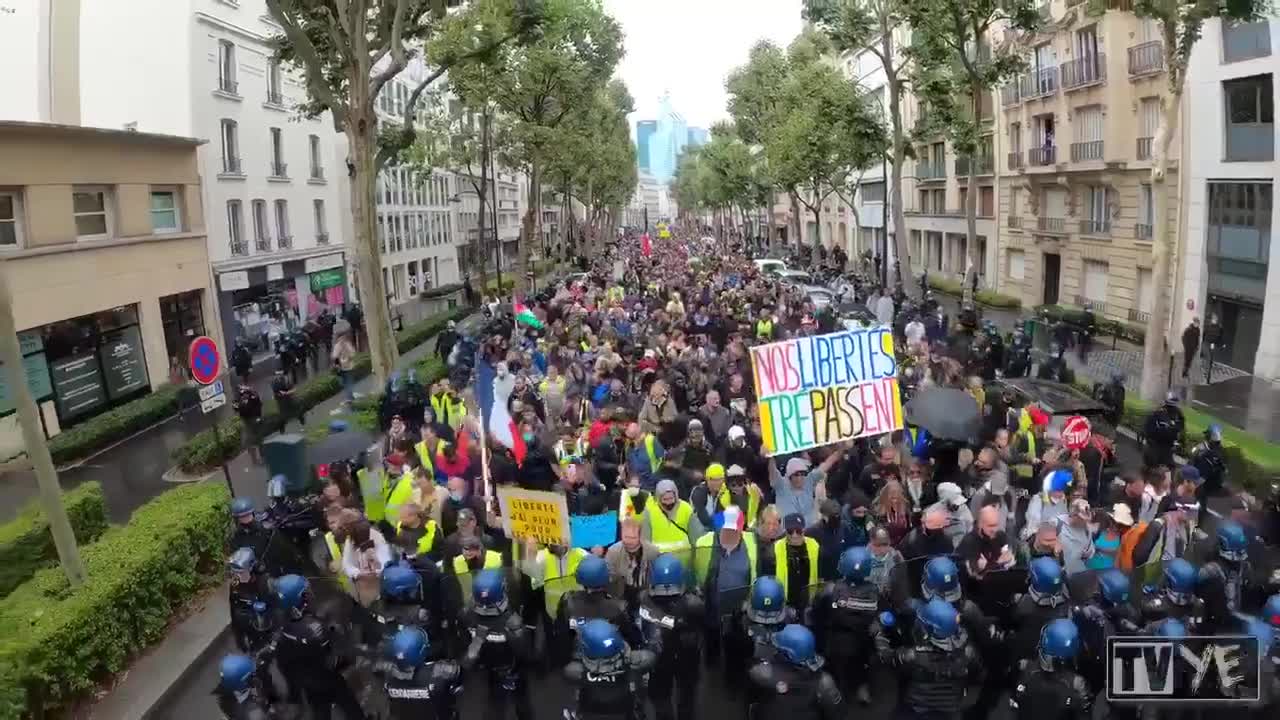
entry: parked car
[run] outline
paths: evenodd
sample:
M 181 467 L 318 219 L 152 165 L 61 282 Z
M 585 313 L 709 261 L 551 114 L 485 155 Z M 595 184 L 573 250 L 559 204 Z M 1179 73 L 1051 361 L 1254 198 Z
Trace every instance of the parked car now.
M 757 259 L 753 261 L 758 271 L 764 275 L 774 275 L 787 270 L 787 266 L 784 261 L 776 259 Z

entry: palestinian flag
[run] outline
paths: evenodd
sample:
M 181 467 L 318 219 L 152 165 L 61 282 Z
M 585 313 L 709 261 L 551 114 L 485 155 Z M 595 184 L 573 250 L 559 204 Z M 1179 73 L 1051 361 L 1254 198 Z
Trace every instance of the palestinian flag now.
M 539 330 L 544 328 L 544 324 L 532 311 L 532 310 L 518 301 L 513 302 L 513 309 L 517 325 L 522 324 Z

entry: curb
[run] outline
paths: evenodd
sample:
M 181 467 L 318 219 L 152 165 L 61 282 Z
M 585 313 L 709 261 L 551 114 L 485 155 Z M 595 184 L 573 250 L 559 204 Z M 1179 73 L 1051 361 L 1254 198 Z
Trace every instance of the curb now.
M 221 630 L 209 638 L 207 645 L 201 649 L 192 662 L 185 667 L 169 685 L 154 701 L 150 702 L 141 716 L 142 720 L 158 719 L 157 710 L 173 697 L 179 689 L 204 667 L 216 648 L 222 644 L 223 640 L 231 636 L 231 627 L 229 622 Z

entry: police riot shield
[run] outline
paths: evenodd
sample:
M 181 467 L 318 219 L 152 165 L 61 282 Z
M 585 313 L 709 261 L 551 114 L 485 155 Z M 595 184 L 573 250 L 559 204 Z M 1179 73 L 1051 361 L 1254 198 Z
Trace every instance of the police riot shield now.
M 1016 566 L 1007 570 L 988 571 L 979 581 L 966 581 L 966 597 L 972 600 L 986 616 L 993 618 L 1001 625 L 1007 627 L 1012 624 L 1013 612 L 1016 603 L 1015 598 L 1026 592 L 1028 584 L 1028 575 L 1026 567 Z

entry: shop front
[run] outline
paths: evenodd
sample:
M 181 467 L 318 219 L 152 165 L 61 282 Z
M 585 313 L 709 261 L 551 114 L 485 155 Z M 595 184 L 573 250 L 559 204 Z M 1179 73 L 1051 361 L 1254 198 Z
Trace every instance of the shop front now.
M 342 253 L 332 253 L 322 256 L 218 273 L 218 282 L 221 319 L 225 335 L 231 343 L 242 343 L 258 354 L 273 352 L 273 338 L 300 327 L 326 310 L 339 315 L 349 301 L 344 257 Z

